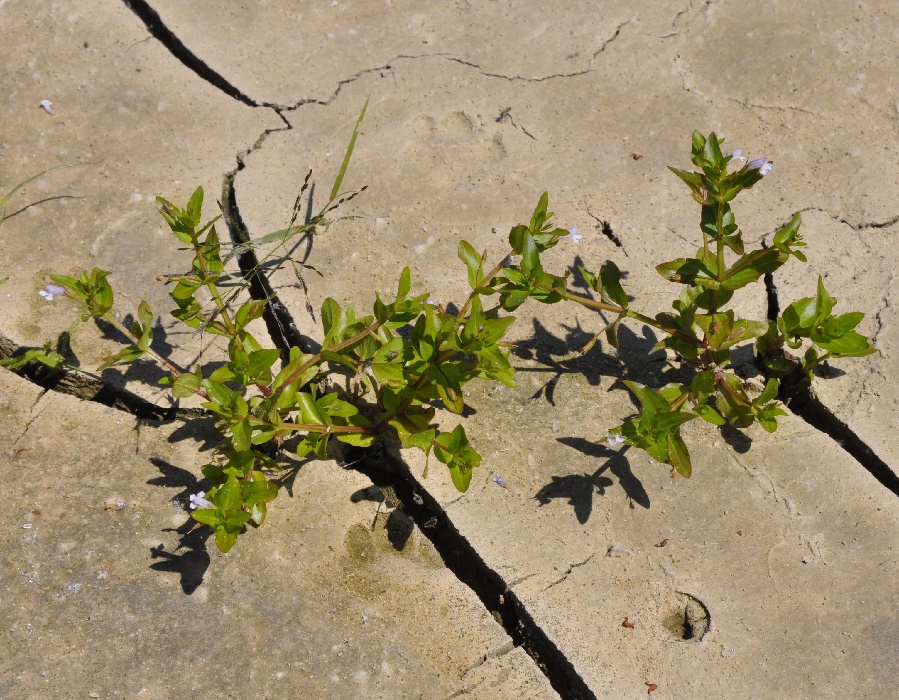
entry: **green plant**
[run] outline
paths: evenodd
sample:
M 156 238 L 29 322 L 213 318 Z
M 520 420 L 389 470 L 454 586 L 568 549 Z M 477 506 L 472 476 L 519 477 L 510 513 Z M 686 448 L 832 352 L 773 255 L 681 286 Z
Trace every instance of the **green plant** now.
M 631 309 L 629 299 L 621 285 L 621 272 L 611 260 L 604 263 L 597 275 L 581 267 L 583 278 L 600 299 L 586 298 L 567 289 L 567 277 L 544 272 L 539 253 L 567 232 L 557 229 L 550 231 L 545 194 L 535 211 L 530 227 L 514 227 L 509 238 L 515 253 L 522 256 L 521 264 L 503 272 L 495 287 L 504 309 L 512 310 L 529 298 L 548 304 L 567 300 L 614 314 L 614 320 L 596 335 L 588 348 L 604 330 L 610 345 L 618 348 L 617 331 L 622 320 L 632 319 L 662 331 L 663 337 L 656 347 L 672 350 L 680 361 L 696 370 L 690 384 L 672 383 L 656 389 L 631 381 L 624 381 L 640 403 L 639 415 L 610 430 L 605 440 L 611 445 L 625 443 L 645 450 L 657 461 L 670 464 L 679 474 L 689 478 L 692 468 L 689 452 L 680 434 L 680 426 L 698 416 L 713 425 L 745 428 L 758 421 L 766 431 L 775 432 L 779 415 L 787 415 L 777 402 L 780 378 L 797 370 L 810 382 L 813 368 L 826 360 L 867 355 L 875 352 L 865 337 L 853 330 L 865 316 L 860 311 L 833 316 L 834 299 L 830 297 L 819 277 L 817 295 L 791 303 L 776 320 L 742 320 L 728 306 L 735 292 L 773 272 L 793 257 L 805 263 L 799 213 L 774 234 L 772 244 L 747 253 L 730 204 L 743 190 L 753 187 L 770 172 L 774 164 L 763 158 L 746 163 L 738 150 L 727 155 L 720 150 L 722 139 L 693 132 L 691 160 L 699 171 L 670 168 L 686 185 L 701 208 L 700 225 L 702 244 L 693 257 L 664 262 L 655 268 L 665 279 L 684 286 L 671 311 L 649 317 Z M 754 341 L 758 357 L 769 378 L 763 390 L 757 393 L 732 370 L 732 353 L 742 343 Z M 797 349 L 805 344 L 807 348 L 801 358 L 794 357 L 784 348 Z M 745 163 L 740 169 L 730 170 L 734 161 Z
M 198 189 L 183 209 L 160 197 L 156 205 L 176 238 L 195 252 L 191 272 L 166 276 L 176 308 L 171 315 L 189 326 L 227 339 L 229 363 L 213 370 L 200 365 L 182 373 L 152 348 L 154 314 L 144 301 L 129 329 L 112 314 L 113 294 L 105 271 L 97 269 L 77 277 L 51 276 L 82 309 L 80 320 L 104 319 L 133 340 L 128 347 L 104 361 L 100 369 L 149 356 L 167 370 L 173 397 L 200 396 L 225 439 L 214 461 L 201 467 L 212 488 L 191 496 L 192 518 L 214 529 L 218 548 L 227 551 L 247 524 L 261 525 L 279 488 L 269 477 L 280 469 L 262 445 L 292 438 L 296 454 L 324 457 L 331 439 L 363 448 L 384 439 L 419 449 L 446 465 L 456 488 L 464 492 L 482 459 L 469 442 L 462 424 L 443 432 L 434 423 L 436 404 L 461 415 L 467 382 L 489 378 L 514 387 L 506 334 L 515 319 L 510 313 L 530 299 L 542 303 L 575 302 L 610 313 L 615 318 L 595 335 L 588 348 L 604 333 L 610 346 L 618 348 L 618 326 L 627 318 L 663 332 L 660 344 L 696 371 L 690 384 L 669 384 L 658 389 L 626 381 L 641 405 L 639 415 L 610 430 L 605 439 L 612 445 L 627 441 L 687 477 L 693 469 L 680 426 L 698 416 L 713 424 L 743 428 L 758 420 L 767 431 L 776 430 L 776 417 L 785 413 L 777 402 L 778 378 L 797 367 L 810 380 L 813 366 L 827 359 L 869 354 L 874 349 L 854 329 L 863 314 L 830 315 L 834 303 L 819 280 L 818 296 L 792 303 L 776 321 L 741 320 L 727 307 L 735 291 L 774 271 L 792 257 L 802 260 L 799 214 L 773 236 L 773 246 L 746 253 L 730 204 L 741 191 L 758 183 L 772 168 L 765 158 L 728 172 L 738 153 L 722 154 L 719 138 L 693 134 L 692 160 L 700 171 L 673 170 L 686 184 L 701 207 L 702 245 L 694 255 L 658 265 L 661 276 L 684 287 L 670 311 L 651 318 L 632 309 L 616 264 L 607 260 L 596 274 L 581 267 L 581 274 L 598 299 L 568 290 L 569 273 L 559 276 L 544 271 L 540 256 L 570 232 L 553 226 L 545 192 L 528 222 L 509 231 L 510 251 L 488 270 L 487 257 L 462 240 L 457 251 L 467 270 L 470 293 L 455 313 L 429 301 L 428 293 L 411 296 L 410 269 L 403 269 L 393 301 L 375 296 L 371 315 L 362 316 L 328 298 L 321 308 L 322 340 L 320 351 L 310 354 L 294 346 L 277 372 L 278 350 L 264 348 L 248 331 L 248 324 L 263 314 L 267 301 L 251 299 L 237 307 L 224 293 L 222 247 L 213 220 L 202 224 L 203 190 Z M 770 379 L 756 396 L 730 368 L 733 348 L 753 341 Z M 243 249 L 305 231 L 348 197 L 339 191 L 359 128 L 359 121 L 323 214 L 304 227 L 292 227 L 244 245 Z M 804 342 L 811 344 L 798 363 L 783 347 L 796 348 Z M 202 289 L 212 298 L 207 308 L 196 297 Z M 21 364 L 25 355 L 5 364 Z

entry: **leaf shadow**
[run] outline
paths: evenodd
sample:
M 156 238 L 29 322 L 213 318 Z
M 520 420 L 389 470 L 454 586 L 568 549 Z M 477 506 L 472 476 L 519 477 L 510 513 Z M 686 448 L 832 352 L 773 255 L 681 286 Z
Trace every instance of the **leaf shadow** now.
M 632 472 L 629 461 L 625 455 L 628 445 L 617 452 L 579 437 L 560 437 L 557 441 L 590 457 L 607 459 L 593 474 L 586 473 L 551 477 L 552 481 L 541 488 L 534 496 L 543 506 L 558 498 L 566 498 L 573 508 L 578 522 L 582 524 L 586 523 L 592 514 L 594 495 L 606 496 L 606 488 L 614 486 L 615 482 L 606 475 L 606 471 L 615 477 L 627 496 L 631 509 L 636 504 L 648 510 L 651 504 L 649 496 L 639 479 Z
M 149 566 L 155 571 L 174 572 L 180 574 L 180 583 L 184 594 L 191 595 L 201 585 L 210 563 L 210 557 L 205 543 L 212 533 L 209 527 L 199 526 L 193 519 L 189 519 L 177 528 L 164 528 L 165 532 L 178 532 L 180 536 L 179 546 L 172 552 L 165 551 L 165 544 L 150 548 L 151 559 L 163 559 Z M 193 473 L 157 457 L 151 457 L 149 461 L 160 470 L 161 475 L 146 481 L 151 485 L 165 487 L 184 487 L 172 500 L 184 502 L 188 499 L 190 494 L 200 490 L 203 481 L 195 477 Z M 181 550 L 186 550 L 181 554 L 177 554 Z

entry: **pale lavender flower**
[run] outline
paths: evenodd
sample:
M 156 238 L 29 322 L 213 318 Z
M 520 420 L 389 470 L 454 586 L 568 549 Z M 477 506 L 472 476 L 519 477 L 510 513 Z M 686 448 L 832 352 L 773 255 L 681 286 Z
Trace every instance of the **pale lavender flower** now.
M 493 482 L 497 484 L 501 487 L 507 489 L 508 485 L 503 478 L 499 473 L 495 473 L 492 479 Z
M 55 116 L 56 112 L 54 108 L 53 103 L 49 100 L 44 100 L 40 101 L 39 106 L 51 116 Z
M 49 283 L 45 288 L 39 291 L 39 295 L 49 302 L 54 300 L 55 296 L 61 295 L 66 291 L 63 287 Z
M 773 163 L 766 158 L 760 158 L 752 161 L 747 165 L 747 169 L 754 169 L 758 170 L 760 175 L 765 176 L 769 174 L 773 168 Z
M 742 154 L 742 149 L 737 149 L 730 153 L 731 162 L 745 163 L 747 159 Z
M 190 509 L 202 508 L 207 509 L 215 508 L 214 504 L 209 501 L 205 498 L 206 491 L 201 491 L 196 494 L 190 494 Z
M 616 447 L 626 441 L 624 437 L 620 434 L 616 434 L 608 433 L 604 438 L 608 444 L 610 448 Z
M 576 244 L 582 241 L 583 235 L 578 233 L 578 228 L 574 227 L 567 229 L 570 235 L 572 242 Z

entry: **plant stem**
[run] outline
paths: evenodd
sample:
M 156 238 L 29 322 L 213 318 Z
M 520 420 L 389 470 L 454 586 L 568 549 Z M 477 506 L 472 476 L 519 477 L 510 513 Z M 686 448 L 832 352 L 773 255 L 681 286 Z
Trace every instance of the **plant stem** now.
M 515 252 L 511 249 L 500 261 L 484 278 L 478 287 L 488 284 L 503 268 L 505 261 Z M 480 293 L 475 288 L 469 295 L 465 303 L 457 314 L 457 319 L 461 319 L 469 309 L 474 298 L 474 297 Z
M 357 342 L 366 336 L 374 333 L 382 324 L 377 321 L 350 338 L 335 345 L 326 348 L 328 351 L 337 352 Z M 315 364 L 322 361 L 322 353 L 317 353 L 304 363 L 287 378 L 282 386 L 287 386 L 297 379 L 306 369 Z
M 173 376 L 178 377 L 184 373 L 165 359 L 149 346 L 145 352 L 152 357 L 159 365 L 171 372 Z M 135 343 L 139 340 L 135 334 L 117 319 L 113 315 L 111 311 L 102 318 L 113 325 L 118 330 L 128 337 L 134 339 Z M 201 387 L 193 391 L 194 393 L 209 401 L 209 396 Z
M 675 336 L 696 347 L 702 347 L 702 343 L 699 339 L 680 330 L 674 327 L 669 326 L 643 314 L 627 309 L 626 316 L 639 321 Z

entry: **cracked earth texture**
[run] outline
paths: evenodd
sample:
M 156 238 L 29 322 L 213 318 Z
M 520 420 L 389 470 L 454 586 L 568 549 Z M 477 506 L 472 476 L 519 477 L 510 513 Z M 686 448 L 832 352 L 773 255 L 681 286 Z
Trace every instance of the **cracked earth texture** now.
M 0 0 L 0 190 L 56 163 L 83 163 L 31 184 L 13 200 L 0 239 L 0 352 L 38 344 L 67 328 L 72 308 L 37 296 L 49 273 L 108 268 L 123 316 L 145 297 L 159 316 L 156 347 L 179 363 L 222 358 L 222 350 L 170 323 L 168 297 L 154 277 L 186 266 L 153 206 L 157 194 L 181 204 L 202 184 L 210 215 L 218 197 L 254 236 L 285 227 L 303 176 L 312 167 L 320 205 L 364 100 L 371 100 L 346 184 L 370 187 L 310 249 L 310 300 L 315 309 L 327 295 L 367 310 L 375 292 L 390 296 L 403 265 L 440 301 L 460 300 L 466 286 L 455 252 L 460 237 L 500 257 L 508 228 L 526 218 L 545 189 L 559 225 L 579 227 L 582 243 L 564 242 L 547 257 L 555 269 L 612 259 L 627 273 L 627 289 L 646 313 L 664 310 L 673 292 L 651 266 L 697 244 L 696 207 L 665 165 L 685 166 L 691 130 L 718 131 L 732 146 L 775 161 L 771 176 L 736 203 L 746 240 L 762 240 L 799 210 L 810 263 L 789 263 L 768 281 L 769 296 L 740 300 L 739 312 L 759 318 L 812 291 L 820 273 L 843 311 L 860 309 L 879 353 L 831 367 L 773 436 L 688 426 L 695 476 L 676 480 L 642 453 L 611 453 L 593 442 L 633 409 L 616 375 L 660 384 L 671 371 L 648 329 L 628 328 L 619 360 L 596 349 L 577 362 L 563 359 L 598 326 L 585 310 L 524 308 L 516 325 L 518 389 L 485 385 L 471 392 L 466 427 L 486 458 L 467 495 L 458 495 L 440 469 L 421 482 L 422 461 L 414 454 L 384 453 L 380 469 L 346 470 L 331 462 L 303 464 L 261 528 L 223 557 L 190 529 L 183 501 L 195 489 L 211 438 L 149 383 L 160 375 L 148 363 L 49 392 L 7 372 L 0 374 L 0 456 L 7 469 L 0 550 L 4 697 L 328 697 L 633 698 L 645 696 L 680 698 L 893 698 L 899 681 L 899 543 L 895 239 L 899 225 L 899 69 L 896 3 L 579 2 L 551 8 L 540 2 L 313 2 L 216 3 Z M 291 272 L 270 277 L 288 318 L 254 329 L 276 346 L 293 331 L 319 338 Z M 83 328 L 74 339 L 80 362 L 91 370 L 116 341 Z M 51 99 L 55 117 L 37 107 Z

